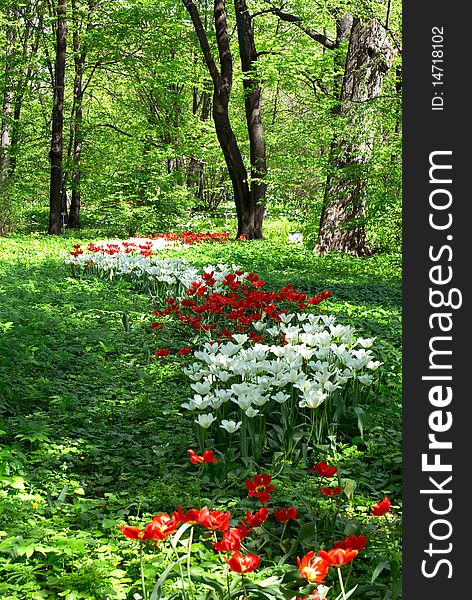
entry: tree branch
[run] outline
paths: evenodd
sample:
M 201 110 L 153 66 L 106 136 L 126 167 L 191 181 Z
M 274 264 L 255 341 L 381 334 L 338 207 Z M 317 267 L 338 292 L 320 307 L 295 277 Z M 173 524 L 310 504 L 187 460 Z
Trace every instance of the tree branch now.
M 97 123 L 92 126 L 97 127 L 105 127 L 110 128 L 123 135 L 130 138 L 133 138 L 134 136 L 128 132 L 122 130 L 116 126 L 112 124 L 108 123 Z
M 214 0 L 214 17 L 218 50 L 220 59 L 221 71 L 221 77 L 225 78 L 229 83 L 230 87 L 232 85 L 233 65 L 232 57 L 230 47 L 230 41 L 228 33 L 228 28 L 226 14 L 225 0 Z
M 335 49 L 339 47 L 339 40 L 333 41 L 323 34 L 319 33 L 312 29 L 304 26 L 302 18 L 282 11 L 282 10 L 274 7 L 271 11 L 274 14 L 281 20 L 287 22 L 292 23 L 312 39 L 318 42 L 328 49 Z
M 192 22 L 203 52 L 205 61 L 212 79 L 215 85 L 218 83 L 220 76 L 209 45 L 206 33 L 197 8 L 192 0 L 183 0 L 184 5 L 190 15 Z

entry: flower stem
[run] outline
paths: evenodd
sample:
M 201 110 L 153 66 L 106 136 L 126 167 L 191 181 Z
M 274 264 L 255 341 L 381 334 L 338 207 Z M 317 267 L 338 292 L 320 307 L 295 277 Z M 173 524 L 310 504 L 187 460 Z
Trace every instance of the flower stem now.
M 340 583 L 341 590 L 343 598 L 343 600 L 346 600 L 346 595 L 344 587 L 343 580 L 341 573 L 341 569 L 339 566 L 337 569 Z
M 189 584 L 189 589 L 191 597 L 194 598 L 192 582 L 190 571 L 191 557 L 191 550 L 192 546 L 193 538 L 194 527 L 192 526 L 190 529 L 190 533 L 188 542 L 187 565 L 187 576 Z
M 227 562 L 225 568 L 226 576 L 226 580 L 228 596 L 228 600 L 231 600 L 230 580 L 229 568 Z
M 281 543 L 283 541 L 287 526 L 288 522 L 287 520 L 284 525 L 283 529 L 279 542 Z
M 241 581 L 242 585 L 243 595 L 244 600 L 247 600 L 246 588 L 245 587 L 244 580 L 244 576 L 245 575 L 241 574 Z
M 144 542 L 140 541 L 139 546 L 140 569 L 141 581 L 142 591 L 144 600 L 147 600 L 147 593 L 146 589 L 144 573 L 143 558 L 143 543 Z

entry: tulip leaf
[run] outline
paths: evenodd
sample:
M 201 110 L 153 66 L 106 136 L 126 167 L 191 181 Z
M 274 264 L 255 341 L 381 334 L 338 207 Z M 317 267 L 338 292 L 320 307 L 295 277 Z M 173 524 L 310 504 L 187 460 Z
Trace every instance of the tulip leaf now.
M 184 532 L 191 527 L 192 527 L 192 523 L 185 522 L 179 527 L 176 533 L 172 536 L 171 543 L 174 549 L 175 548 L 176 548 L 179 541 Z
M 188 556 L 184 555 L 175 561 L 166 568 L 159 579 L 156 583 L 154 587 L 149 600 L 160 600 L 162 596 L 162 589 L 164 584 L 172 570 L 180 563 L 186 560 Z
M 382 561 L 377 564 L 377 565 L 374 570 L 372 575 L 371 582 L 373 583 L 384 569 L 386 569 L 390 570 L 390 562 L 386 561 Z
M 302 542 L 315 536 L 317 532 L 317 525 L 315 521 L 313 521 L 305 524 L 300 528 L 298 536 L 298 542 Z
M 221 597 L 224 597 L 225 591 L 223 587 L 212 577 L 210 577 L 206 574 L 200 574 L 195 570 L 191 568 L 190 573 L 192 581 L 196 581 L 202 583 L 211 587 L 219 593 Z
M 353 595 L 356 590 L 357 590 L 358 586 L 356 584 L 356 586 L 344 594 L 341 593 L 339 596 L 337 596 L 335 600 L 346 600 L 352 595 Z

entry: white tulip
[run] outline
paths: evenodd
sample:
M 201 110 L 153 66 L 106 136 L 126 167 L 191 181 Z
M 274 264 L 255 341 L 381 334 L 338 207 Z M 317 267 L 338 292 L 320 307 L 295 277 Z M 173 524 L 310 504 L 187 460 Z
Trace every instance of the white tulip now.
M 322 392 L 318 390 L 312 390 L 305 393 L 303 397 L 299 402 L 299 407 L 304 408 L 308 408 L 313 409 L 319 407 L 324 401 L 327 397 L 327 394 Z
M 272 399 L 276 401 L 277 403 L 282 404 L 286 402 L 290 397 L 289 395 L 284 393 L 281 390 L 274 395 L 273 394 Z
M 197 419 L 194 422 L 201 426 L 203 429 L 207 429 L 211 426 L 213 422 L 217 420 L 215 416 L 210 413 L 206 413 L 208 414 L 203 414 L 199 415 Z
M 259 410 L 258 409 L 254 409 L 251 407 L 249 407 L 245 412 L 246 416 L 250 418 L 252 418 L 256 416 L 259 412 Z
M 237 422 L 230 420 L 231 421 L 226 420 L 222 420 L 220 426 L 220 427 L 224 429 L 230 434 L 234 433 L 235 432 L 241 427 L 242 423 L 242 421 Z

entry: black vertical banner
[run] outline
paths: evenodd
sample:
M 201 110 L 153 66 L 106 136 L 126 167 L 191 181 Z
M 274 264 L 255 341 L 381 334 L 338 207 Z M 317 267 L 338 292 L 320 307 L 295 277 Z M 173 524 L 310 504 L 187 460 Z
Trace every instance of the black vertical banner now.
M 471 205 L 472 151 L 470 102 L 467 91 L 470 74 L 468 55 L 471 10 L 469 4 L 429 0 L 404 3 L 403 70 L 404 107 L 404 181 L 403 204 L 404 238 L 403 306 L 404 414 L 404 600 L 417 600 L 428 598 L 464 598 L 469 596 L 471 568 L 466 547 L 472 530 L 469 492 L 472 422 L 469 418 L 472 401 L 471 327 L 469 282 L 472 274 L 472 240 Z

